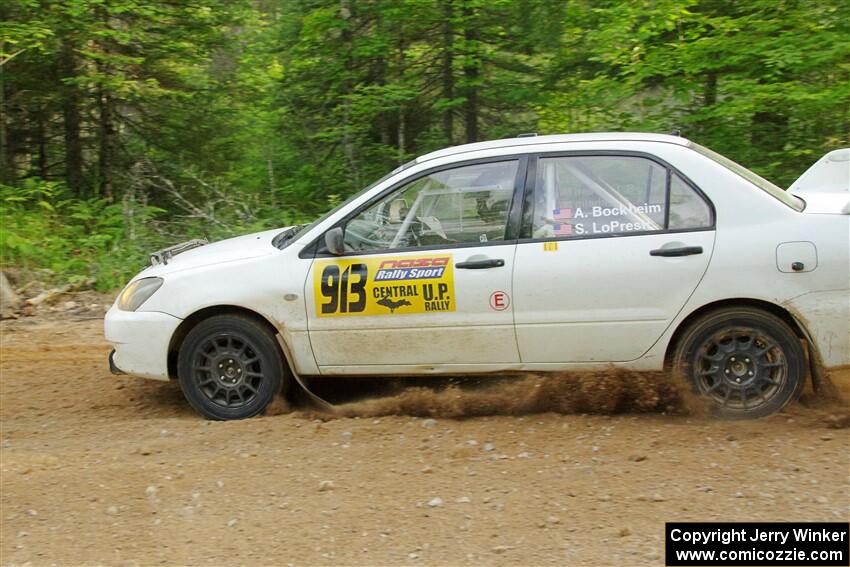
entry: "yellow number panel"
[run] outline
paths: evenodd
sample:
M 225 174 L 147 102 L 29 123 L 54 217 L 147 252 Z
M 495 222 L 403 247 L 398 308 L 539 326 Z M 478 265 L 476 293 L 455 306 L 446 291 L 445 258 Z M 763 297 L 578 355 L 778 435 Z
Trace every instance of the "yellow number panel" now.
M 452 254 L 435 254 L 427 256 L 383 256 L 371 258 L 343 259 L 338 258 L 317 260 L 314 266 L 314 287 L 316 315 L 321 317 L 370 315 L 393 315 L 414 313 L 453 312 L 455 307 Z

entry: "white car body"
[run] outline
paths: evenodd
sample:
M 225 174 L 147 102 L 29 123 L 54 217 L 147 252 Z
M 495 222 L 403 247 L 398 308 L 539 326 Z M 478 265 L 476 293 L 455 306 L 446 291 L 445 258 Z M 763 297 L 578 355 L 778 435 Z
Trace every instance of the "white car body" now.
M 176 350 L 189 328 L 204 317 L 230 308 L 258 315 L 276 328 L 290 367 L 298 375 L 412 375 L 598 369 L 612 364 L 635 370 L 662 370 L 671 344 L 686 320 L 713 307 L 738 303 L 761 306 L 794 322 L 818 361 L 828 368 L 850 364 L 850 215 L 840 206 L 798 211 L 680 137 L 651 134 L 611 133 L 526 137 L 465 145 L 434 152 L 399 170 L 310 227 L 282 250 L 271 244 L 281 228 L 202 246 L 176 255 L 168 263 L 147 267 L 132 280 L 160 276 L 163 285 L 133 312 L 112 307 L 105 318 L 105 335 L 115 348 L 114 363 L 124 373 L 164 380 L 174 377 Z M 590 237 L 525 238 L 463 246 L 316 257 L 309 247 L 353 211 L 420 173 L 463 162 L 514 157 L 526 164 L 542 154 L 585 155 L 641 155 L 677 170 L 707 197 L 714 211 L 713 226 L 702 229 Z M 425 264 L 447 257 L 454 289 L 453 310 L 322 317 L 316 272 L 332 263 L 343 269 L 353 261 L 390 262 L 424 257 Z M 679 257 L 650 256 L 650 250 L 682 246 L 701 247 L 704 253 Z M 496 258 L 505 264 L 495 269 L 457 269 L 457 263 Z

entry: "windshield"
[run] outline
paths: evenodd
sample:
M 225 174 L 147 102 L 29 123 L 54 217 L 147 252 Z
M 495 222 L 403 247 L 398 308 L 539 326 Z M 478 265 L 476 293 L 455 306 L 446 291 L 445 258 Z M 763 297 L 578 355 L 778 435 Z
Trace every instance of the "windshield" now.
M 407 169 L 415 164 L 415 159 L 398 167 L 382 177 L 367 186 L 355 194 L 337 205 L 310 223 L 297 226 L 277 236 L 273 244 L 278 248 L 282 249 L 301 235 L 306 233 L 342 208 L 343 206 L 356 199 L 391 177 Z
M 688 146 L 701 154 L 724 166 L 782 202 L 786 205 L 801 213 L 805 207 L 805 202 L 801 199 L 785 191 L 769 181 L 763 178 L 737 163 L 709 149 L 692 142 Z

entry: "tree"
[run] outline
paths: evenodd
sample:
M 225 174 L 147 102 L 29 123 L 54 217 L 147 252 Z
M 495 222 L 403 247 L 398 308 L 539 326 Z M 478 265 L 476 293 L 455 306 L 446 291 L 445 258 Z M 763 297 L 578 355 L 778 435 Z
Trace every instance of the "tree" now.
M 452 144 L 512 136 L 520 132 L 559 133 L 614 130 L 682 131 L 685 135 L 739 161 L 781 185 L 787 185 L 825 151 L 850 143 L 850 48 L 842 4 L 835 0 L 641 0 L 634 2 L 602 0 L 208 0 L 203 3 L 132 0 L 8 0 L 0 5 L 0 187 L 12 219 L 0 228 L 0 253 L 28 266 L 49 265 L 64 273 L 121 265 L 119 253 L 141 258 L 145 249 L 204 234 L 211 237 L 310 220 L 377 177 L 423 153 Z

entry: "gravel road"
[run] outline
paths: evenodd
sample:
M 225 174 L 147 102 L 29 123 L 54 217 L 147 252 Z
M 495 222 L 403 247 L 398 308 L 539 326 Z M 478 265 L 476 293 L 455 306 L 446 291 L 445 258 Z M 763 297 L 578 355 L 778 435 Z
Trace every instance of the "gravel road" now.
M 756 422 L 724 422 L 672 412 L 662 402 L 641 413 L 597 413 L 623 410 L 624 405 L 514 405 L 513 415 L 495 415 L 493 393 L 482 402 L 479 393 L 453 389 L 448 406 L 444 394 L 416 394 L 346 406 L 346 418 L 280 408 L 274 414 L 240 422 L 216 423 L 203 420 L 190 411 L 176 385 L 109 375 L 100 320 L 30 320 L 0 322 L 2 354 L 0 361 L 0 500 L 2 524 L 0 559 L 3 565 L 399 565 L 662 565 L 664 521 L 778 520 L 847 521 L 850 517 L 850 438 L 847 434 L 847 405 L 797 404 L 780 415 Z M 516 398 L 519 386 L 510 382 L 503 398 Z

